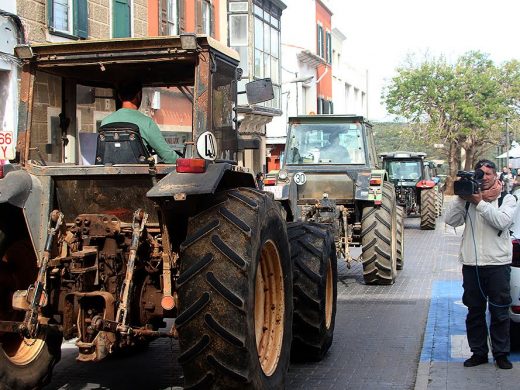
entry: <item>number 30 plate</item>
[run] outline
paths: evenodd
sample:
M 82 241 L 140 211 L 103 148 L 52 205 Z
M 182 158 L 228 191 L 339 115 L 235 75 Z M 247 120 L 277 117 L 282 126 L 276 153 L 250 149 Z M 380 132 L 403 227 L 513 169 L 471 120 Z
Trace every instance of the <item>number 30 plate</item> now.
M 306 175 L 302 172 L 296 172 L 294 176 L 294 182 L 298 185 L 302 185 L 306 183 Z

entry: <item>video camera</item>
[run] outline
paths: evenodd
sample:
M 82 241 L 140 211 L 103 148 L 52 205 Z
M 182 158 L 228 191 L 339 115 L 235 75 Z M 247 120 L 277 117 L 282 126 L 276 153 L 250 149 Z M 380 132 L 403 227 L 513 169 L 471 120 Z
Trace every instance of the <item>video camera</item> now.
M 460 180 L 454 182 L 454 191 L 455 195 L 468 196 L 479 192 L 482 182 L 484 176 L 484 172 L 480 169 L 476 169 L 475 171 L 458 171 L 457 177 L 460 177 Z

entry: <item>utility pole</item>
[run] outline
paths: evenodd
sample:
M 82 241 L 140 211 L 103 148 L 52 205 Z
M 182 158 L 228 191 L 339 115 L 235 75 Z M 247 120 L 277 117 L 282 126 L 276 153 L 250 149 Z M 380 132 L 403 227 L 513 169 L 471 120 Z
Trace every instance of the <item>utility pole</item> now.
M 509 167 L 509 154 L 510 144 L 508 126 L 508 121 L 509 117 L 507 115 L 505 118 L 505 122 L 506 140 L 506 165 L 508 169 Z

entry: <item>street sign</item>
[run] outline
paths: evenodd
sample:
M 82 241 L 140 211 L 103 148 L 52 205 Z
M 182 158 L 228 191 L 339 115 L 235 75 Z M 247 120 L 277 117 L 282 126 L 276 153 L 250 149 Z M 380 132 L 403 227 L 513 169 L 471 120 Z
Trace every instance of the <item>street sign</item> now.
M 15 152 L 14 135 L 12 131 L 0 131 L 0 160 L 11 160 L 15 158 Z
M 203 159 L 208 160 L 215 160 L 217 153 L 217 146 L 216 139 L 214 134 L 208 131 L 202 133 L 197 140 L 197 145 L 196 143 L 198 153 Z

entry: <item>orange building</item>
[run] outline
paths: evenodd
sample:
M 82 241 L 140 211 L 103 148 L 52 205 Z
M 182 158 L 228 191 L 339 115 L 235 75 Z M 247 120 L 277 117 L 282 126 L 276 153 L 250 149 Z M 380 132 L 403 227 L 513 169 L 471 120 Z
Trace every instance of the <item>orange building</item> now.
M 331 19 L 332 13 L 321 0 L 316 0 L 317 45 L 316 50 L 316 54 L 325 60 L 327 63 L 318 66 L 317 71 L 317 80 L 320 80 L 317 84 L 317 114 L 328 114 L 333 113 L 332 94 L 332 73 L 331 69 L 332 59 L 332 38 Z

